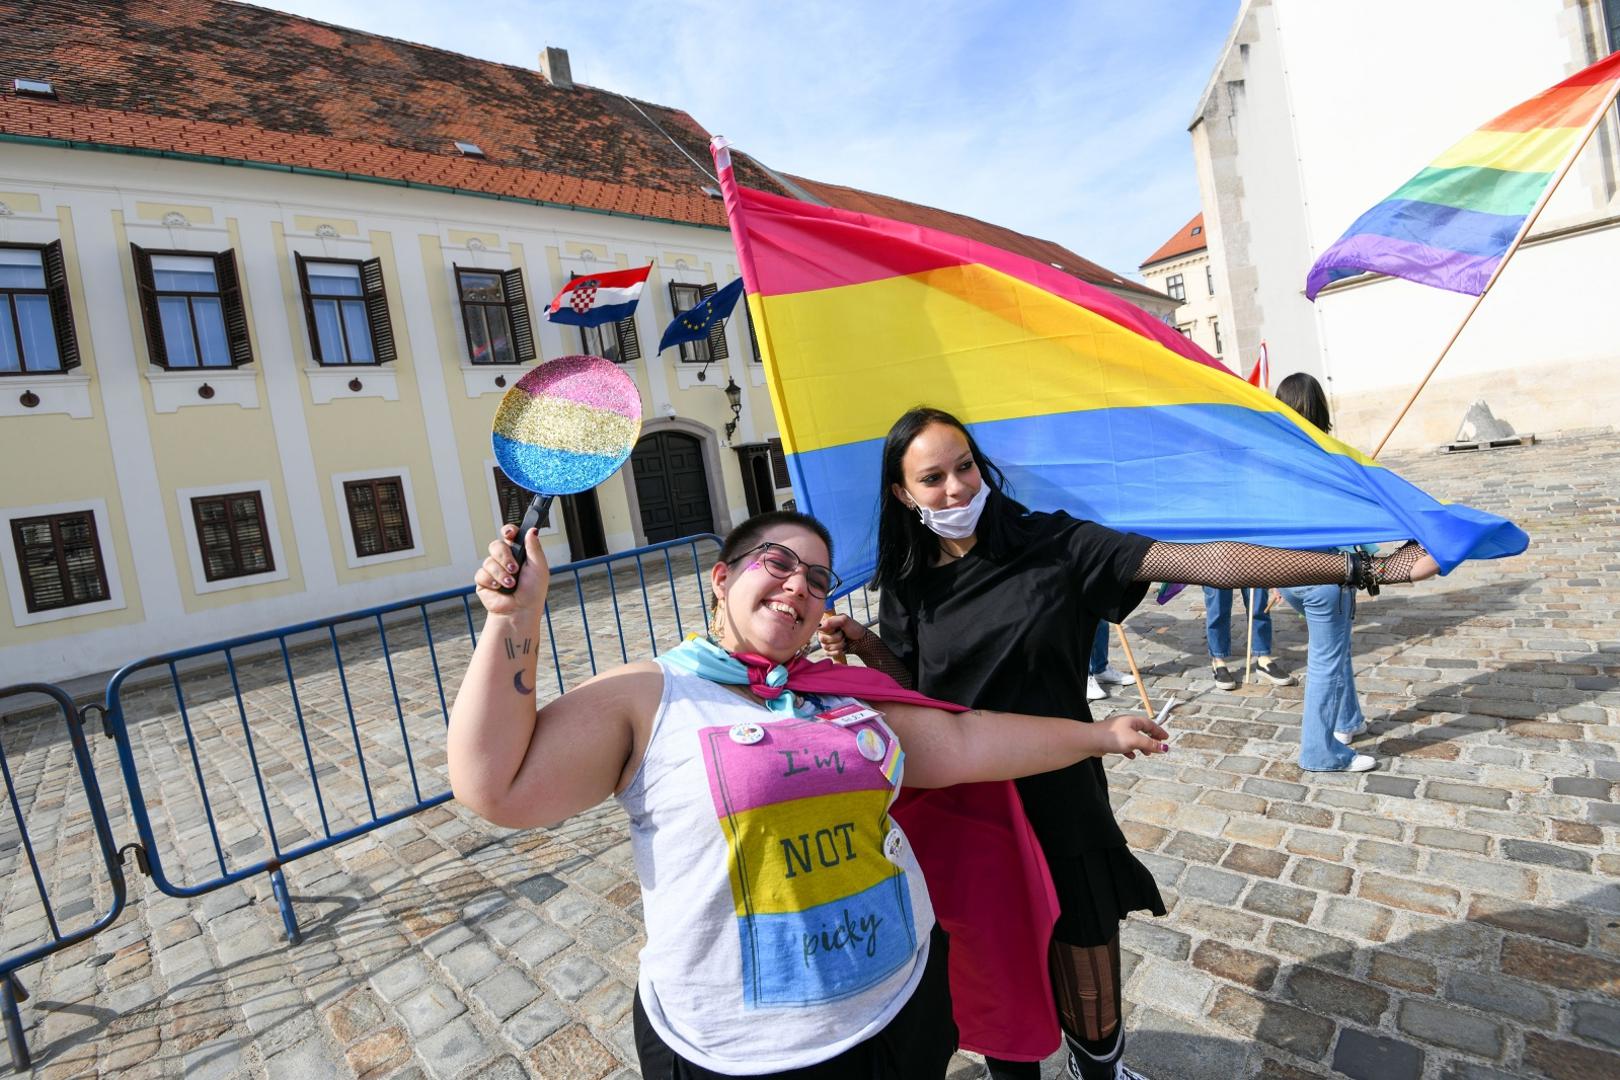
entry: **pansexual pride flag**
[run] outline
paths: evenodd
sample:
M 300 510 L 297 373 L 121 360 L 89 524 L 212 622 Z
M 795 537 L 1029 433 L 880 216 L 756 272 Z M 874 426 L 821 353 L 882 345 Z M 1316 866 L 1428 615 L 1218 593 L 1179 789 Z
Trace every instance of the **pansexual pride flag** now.
M 1418 538 L 1447 570 L 1464 559 L 1515 555 L 1529 542 L 1523 532 L 1503 518 L 1464 507 L 1443 505 L 1349 446 L 1322 433 L 1265 392 L 1236 377 L 1175 330 L 1136 308 L 1053 267 L 951 234 L 737 187 L 724 141 L 716 139 L 715 155 L 798 507 L 820 518 L 834 535 L 837 569 L 847 582 L 866 581 L 874 566 L 882 439 L 903 410 L 919 402 L 949 409 L 971 427 L 985 452 L 1006 471 L 1018 499 L 1035 509 L 1057 510 L 1169 541 L 1242 540 L 1281 546 L 1317 547 Z
M 1313 300 L 1325 284 L 1366 271 L 1378 272 L 1461 293 L 1481 295 L 1557 173 L 1576 154 L 1615 96 L 1620 83 L 1620 53 L 1616 53 L 1493 119 L 1454 145 L 1390 196 L 1363 214 L 1313 265 L 1306 279 L 1306 296 Z

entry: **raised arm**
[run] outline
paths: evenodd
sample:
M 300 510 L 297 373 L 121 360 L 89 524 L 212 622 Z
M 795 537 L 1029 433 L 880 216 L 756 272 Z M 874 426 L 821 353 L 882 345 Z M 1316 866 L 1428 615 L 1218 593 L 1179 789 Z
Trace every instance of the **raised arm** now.
M 1149 547 L 1133 580 L 1137 582 L 1163 581 L 1227 588 L 1255 588 L 1329 584 L 1344 584 L 1362 587 L 1421 581 L 1438 573 L 1439 566 L 1422 546 L 1411 542 L 1387 556 L 1351 557 L 1341 552 L 1325 552 L 1272 548 L 1237 542 L 1186 544 L 1155 542 Z
M 1136 753 L 1155 754 L 1167 750 L 1167 732 L 1143 715 L 1116 715 L 1102 722 L 1084 723 L 1070 719 L 984 711 L 957 713 L 886 701 L 876 704 L 900 739 L 905 752 L 904 783 L 908 787 L 930 788 L 982 781 L 1011 779 L 1051 771 L 1088 758 L 1116 752 L 1133 759 Z
M 491 542 L 488 557 L 475 575 L 478 595 L 489 614 L 451 712 L 447 752 L 451 787 L 457 799 L 496 825 L 517 828 L 554 824 L 599 802 L 627 782 L 633 755 L 638 756 L 637 731 L 656 709 L 662 690 L 662 672 L 651 662 L 630 665 L 599 675 L 536 711 L 536 667 L 542 641 L 540 626 L 550 574 L 534 530 L 525 537 L 527 558 L 512 594 L 497 590 L 513 577 L 505 539 Z M 506 526 L 505 538 L 515 540 L 515 528 Z

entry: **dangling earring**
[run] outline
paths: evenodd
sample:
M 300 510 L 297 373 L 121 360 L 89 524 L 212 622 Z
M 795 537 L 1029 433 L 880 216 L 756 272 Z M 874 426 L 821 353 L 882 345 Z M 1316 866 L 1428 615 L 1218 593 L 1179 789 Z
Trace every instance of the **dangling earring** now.
M 721 646 L 721 639 L 724 634 L 724 620 L 718 599 L 711 611 L 710 625 L 707 636 L 709 641 L 717 646 Z

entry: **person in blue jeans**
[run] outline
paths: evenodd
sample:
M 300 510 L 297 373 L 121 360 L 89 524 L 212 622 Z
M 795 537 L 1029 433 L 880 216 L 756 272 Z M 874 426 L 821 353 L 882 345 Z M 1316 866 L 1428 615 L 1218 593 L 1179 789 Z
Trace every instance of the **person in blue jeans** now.
M 1206 610 L 1206 635 L 1214 681 L 1219 689 L 1234 690 L 1239 682 L 1226 664 L 1231 652 L 1231 624 L 1234 590 L 1204 586 L 1203 590 Z M 1238 590 L 1243 597 L 1245 608 L 1254 610 L 1250 646 L 1255 658 L 1255 668 L 1261 677 L 1278 686 L 1294 685 L 1296 678 L 1271 656 L 1272 636 L 1272 618 L 1267 609 L 1268 589 Z
M 1368 727 L 1355 688 L 1351 643 L 1355 592 L 1338 585 L 1312 585 L 1280 588 L 1283 598 L 1305 617 L 1309 631 L 1305 691 L 1298 764 L 1307 771 L 1367 771 L 1376 767 L 1376 758 L 1350 749 L 1351 740 Z M 1306 373 L 1294 373 L 1282 381 L 1276 392 L 1277 398 L 1326 433 L 1331 430 L 1331 419 L 1325 395 L 1318 381 Z
M 1105 688 L 1110 685 L 1127 686 L 1136 684 L 1135 675 L 1118 671 L 1109 664 L 1109 636 L 1110 624 L 1105 621 L 1099 621 L 1090 654 L 1087 693 L 1088 700 L 1099 700 L 1109 697 L 1109 691 Z

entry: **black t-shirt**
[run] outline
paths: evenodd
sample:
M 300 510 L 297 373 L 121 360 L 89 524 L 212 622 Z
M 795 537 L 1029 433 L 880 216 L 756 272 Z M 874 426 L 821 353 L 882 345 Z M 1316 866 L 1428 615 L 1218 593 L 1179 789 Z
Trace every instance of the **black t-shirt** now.
M 997 555 L 981 541 L 964 558 L 924 571 L 911 597 L 903 598 L 892 588 L 881 594 L 879 628 L 883 641 L 913 673 L 920 692 L 975 708 L 1064 717 L 1090 722 L 1086 690 L 1090 652 L 1099 619 L 1120 622 L 1144 597 L 1148 584 L 1132 582 L 1153 540 L 1061 514 L 1030 514 L 1019 522 L 1026 536 Z M 1031 823 L 1048 855 L 1070 855 L 1126 844 L 1112 816 L 1101 759 L 1093 758 L 1063 769 L 1017 781 Z

